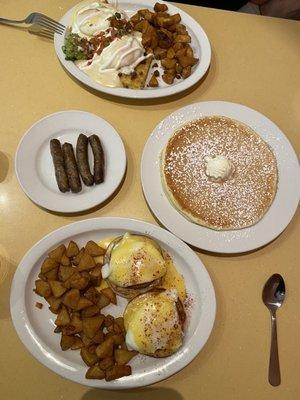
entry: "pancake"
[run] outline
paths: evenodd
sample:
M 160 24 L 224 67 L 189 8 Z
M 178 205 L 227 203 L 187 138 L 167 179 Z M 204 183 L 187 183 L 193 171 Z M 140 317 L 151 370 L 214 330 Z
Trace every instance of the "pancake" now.
M 161 155 L 161 169 L 162 183 L 165 191 L 172 204 L 187 218 L 193 222 L 215 230 L 231 230 L 244 228 L 256 224 L 265 214 L 272 203 L 276 193 L 278 176 L 276 159 L 270 147 L 253 129 L 242 123 L 223 116 L 211 116 L 192 121 L 179 128 L 169 140 Z M 214 176 L 208 174 L 208 164 L 209 160 L 226 162 L 226 168 L 221 167 L 222 174 Z

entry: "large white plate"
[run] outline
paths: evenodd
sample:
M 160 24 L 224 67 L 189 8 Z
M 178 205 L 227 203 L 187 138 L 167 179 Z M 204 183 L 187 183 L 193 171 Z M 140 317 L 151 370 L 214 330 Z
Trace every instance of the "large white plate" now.
M 109 198 L 119 185 L 124 175 L 126 168 L 126 156 L 123 142 L 114 128 L 102 118 L 88 112 L 71 110 L 52 114 L 36 122 L 25 134 L 21 140 L 16 151 L 15 168 L 18 180 L 23 190 L 29 198 L 37 204 L 49 210 L 66 213 L 84 211 L 97 205 Z M 55 172 L 50 151 L 50 140 L 56 138 L 62 142 L 68 142 L 72 144 L 75 150 L 77 139 L 80 133 L 84 133 L 88 135 L 97 134 L 102 142 L 105 156 L 105 179 L 103 183 L 89 187 L 85 186 L 82 181 L 82 191 L 78 193 L 67 192 L 63 193 L 59 191 L 55 177 Z M 93 172 L 93 155 L 89 147 L 89 159 L 91 170 Z
M 144 148 L 141 165 L 141 178 L 145 197 L 151 209 L 164 226 L 183 240 L 199 248 L 209 251 L 223 253 L 236 253 L 249 251 L 260 247 L 268 243 L 278 236 L 286 227 L 294 215 L 299 201 L 300 189 L 300 177 L 298 160 L 294 151 L 288 140 L 276 125 L 260 113 L 242 105 L 227 102 L 215 101 L 210 101 L 193 104 L 178 110 L 167 117 L 157 125 L 148 140 Z M 270 145 L 277 159 L 279 178 L 277 194 L 270 208 L 263 218 L 254 226 L 238 230 L 218 231 L 203 227 L 188 220 L 173 207 L 166 196 L 161 183 L 160 170 L 160 156 L 161 152 L 174 132 L 180 125 L 197 118 L 211 115 L 221 115 L 236 119 L 251 127 Z
M 166 230 L 142 221 L 122 218 L 95 218 L 74 223 L 61 228 L 49 234 L 31 248 L 19 264 L 12 283 L 10 302 L 12 319 L 16 330 L 23 343 L 35 358 L 53 371 L 64 377 L 84 385 L 108 389 L 123 389 L 148 385 L 164 379 L 179 371 L 189 363 L 198 353 L 206 342 L 211 332 L 215 318 L 216 306 L 215 295 L 212 283 L 206 269 L 195 253 L 184 243 Z M 40 310 L 35 307 L 35 302 L 42 299 L 32 291 L 42 262 L 49 250 L 62 242 L 66 244 L 71 238 L 83 246 L 88 240 L 98 241 L 102 238 L 123 234 L 127 231 L 149 235 L 160 243 L 163 248 L 170 254 L 179 272 L 184 275 L 187 290 L 192 300 L 192 306 L 188 310 L 188 323 L 183 347 L 174 355 L 163 359 L 159 359 L 143 356 L 136 357 L 131 363 L 133 371 L 132 375 L 115 381 L 109 382 L 85 379 L 85 373 L 87 369 L 80 357 L 79 352 L 70 350 L 64 352 L 60 350 L 59 335 L 53 333 L 55 315 L 51 313 L 43 300 L 44 307 Z M 118 297 L 118 306 L 111 305 L 105 308 L 105 312 L 116 315 L 121 316 L 127 301 Z
M 204 75 L 210 65 L 211 55 L 211 50 L 209 41 L 206 34 L 200 25 L 189 15 L 172 4 L 166 3 L 171 14 L 180 13 L 183 24 L 185 24 L 192 39 L 192 46 L 196 57 L 199 57 L 199 62 L 194 68 L 193 72 L 189 78 L 185 79 L 166 87 L 150 88 L 141 90 L 137 90 L 122 88 L 111 88 L 101 85 L 88 76 L 82 71 L 77 68 L 73 61 L 65 61 L 65 56 L 62 50 L 64 42 L 65 35 L 61 35 L 55 34 L 54 40 L 55 50 L 60 61 L 67 71 L 73 75 L 77 79 L 86 85 L 98 91 L 117 96 L 128 98 L 144 99 L 151 98 L 157 98 L 172 95 L 183 91 L 189 88 L 199 81 Z M 156 2 L 155 0 L 120 0 L 118 3 L 120 8 L 124 10 L 129 16 L 133 15 L 137 10 L 145 8 L 153 10 L 153 7 Z M 76 6 L 66 13 L 59 22 L 66 26 L 70 26 L 70 22 Z

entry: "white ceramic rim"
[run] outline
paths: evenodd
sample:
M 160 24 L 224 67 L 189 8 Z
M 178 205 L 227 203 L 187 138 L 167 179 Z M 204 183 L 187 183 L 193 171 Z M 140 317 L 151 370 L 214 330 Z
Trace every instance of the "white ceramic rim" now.
M 122 389 L 145 386 L 152 384 L 167 378 L 179 371 L 192 361 L 200 351 L 208 339 L 212 330 L 216 313 L 216 302 L 214 288 L 208 273 L 204 266 L 198 257 L 186 244 L 169 232 L 159 227 L 143 221 L 125 218 L 111 217 L 104 217 L 85 220 L 70 224 L 56 230 L 47 235 L 34 245 L 25 255 L 18 266 L 13 279 L 10 298 L 10 308 L 13 323 L 19 337 L 27 349 L 37 360 L 56 373 L 75 382 L 88 386 L 106 389 Z M 201 315 L 193 335 L 181 353 L 181 357 L 177 363 L 170 363 L 158 375 L 155 370 L 145 376 L 142 381 L 136 382 L 133 375 L 111 382 L 88 380 L 79 372 L 71 372 L 56 362 L 51 355 L 51 350 L 39 340 L 38 336 L 31 325 L 27 313 L 25 301 L 25 287 L 33 265 L 42 256 L 53 246 L 71 236 L 102 229 L 120 229 L 135 232 L 144 233 L 164 243 L 188 261 L 199 285 L 205 293 L 201 301 Z
M 26 132 L 21 139 L 16 150 L 15 161 L 15 170 L 18 181 L 25 194 L 36 204 L 48 210 L 64 213 L 74 213 L 88 210 L 104 202 L 114 193 L 121 183 L 125 173 L 127 164 L 125 147 L 120 136 L 114 127 L 105 120 L 99 116 L 85 111 L 75 110 L 66 110 L 50 114 L 42 118 L 33 124 Z M 114 142 L 114 146 L 108 151 L 118 152 L 117 163 L 117 170 L 110 184 L 105 193 L 100 196 L 96 196 L 92 192 L 86 193 L 83 201 L 80 193 L 76 195 L 78 197 L 68 197 L 68 194 L 61 193 L 57 187 L 57 196 L 53 195 L 53 202 L 46 197 L 42 198 L 32 193 L 28 186 L 24 175 L 23 164 L 23 143 L 29 139 L 32 140 L 34 150 L 34 137 L 30 137 L 32 130 L 47 120 L 53 120 L 56 126 L 56 118 L 65 115 L 70 117 L 75 114 L 96 120 L 99 125 L 95 129 L 96 132 L 101 130 L 101 125 L 108 131 L 110 136 L 109 140 Z M 97 190 L 99 185 L 92 187 L 92 190 Z M 61 200 L 65 194 L 65 200 Z
M 203 250 L 219 253 L 240 253 L 250 251 L 262 247 L 277 237 L 288 225 L 297 209 L 300 195 L 300 176 L 298 159 L 294 150 L 285 135 L 273 122 L 257 111 L 242 105 L 228 102 L 216 101 L 207 101 L 193 104 L 179 109 L 162 120 L 153 130 L 144 147 L 141 164 L 141 181 L 145 197 L 149 206 L 157 218 L 167 229 L 186 242 Z M 272 148 L 277 160 L 279 177 L 278 189 L 272 205 L 263 218 L 254 226 L 238 230 L 224 231 L 216 231 L 196 224 L 188 220 L 173 207 L 169 201 L 161 184 L 159 155 L 178 126 L 194 119 L 210 115 L 223 115 L 241 121 L 254 129 Z
M 54 45 L 57 56 L 61 63 L 68 72 L 77 79 L 94 90 L 111 95 L 125 98 L 140 99 L 150 99 L 163 97 L 173 95 L 182 92 L 195 85 L 205 74 L 210 64 L 211 58 L 211 47 L 207 35 L 201 26 L 190 16 L 182 10 L 178 8 L 174 5 L 163 1 L 160 3 L 166 3 L 171 14 L 180 13 L 183 22 L 198 40 L 197 46 L 200 51 L 200 61 L 190 77 L 174 85 L 158 88 L 143 90 L 138 90 L 122 88 L 111 88 L 101 85 L 77 68 L 73 61 L 65 61 L 65 56 L 62 50 L 65 34 L 61 35 L 55 34 L 54 39 Z M 130 3 L 134 5 L 141 5 L 141 7 L 147 7 L 152 9 L 156 1 L 150 0 L 121 0 L 119 3 L 121 7 L 123 3 Z M 63 16 L 59 22 L 68 27 L 76 5 Z

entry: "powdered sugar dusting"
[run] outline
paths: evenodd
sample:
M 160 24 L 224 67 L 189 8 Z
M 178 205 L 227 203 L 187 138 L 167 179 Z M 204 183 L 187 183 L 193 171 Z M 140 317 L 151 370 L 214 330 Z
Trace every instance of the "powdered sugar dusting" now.
M 265 213 L 272 203 L 277 188 L 277 168 L 275 156 L 269 146 L 250 127 L 229 118 L 217 116 L 198 119 L 190 122 L 181 127 L 171 138 L 168 143 L 163 156 L 163 172 L 166 185 L 175 203 L 186 215 L 191 217 L 201 224 L 217 229 L 238 229 L 255 224 Z M 221 182 L 213 182 L 205 173 L 205 157 L 214 157 L 219 155 L 224 156 L 234 165 L 235 171 L 231 179 Z

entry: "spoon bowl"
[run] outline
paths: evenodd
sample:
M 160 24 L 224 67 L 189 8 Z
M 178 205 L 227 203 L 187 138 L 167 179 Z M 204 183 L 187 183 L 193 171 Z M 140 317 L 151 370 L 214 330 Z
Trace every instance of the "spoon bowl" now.
M 262 295 L 263 301 L 268 309 L 276 311 L 277 308 L 281 307 L 285 297 L 285 284 L 283 278 L 280 274 L 273 274 L 267 281 L 264 286 Z
M 267 281 L 264 286 L 262 294 L 262 298 L 264 303 L 269 310 L 271 315 L 271 343 L 269 365 L 269 383 L 273 386 L 277 386 L 281 384 L 281 380 L 278 351 L 277 331 L 276 314 L 276 310 L 282 306 L 285 296 L 285 285 L 283 277 L 279 274 L 273 274 Z

